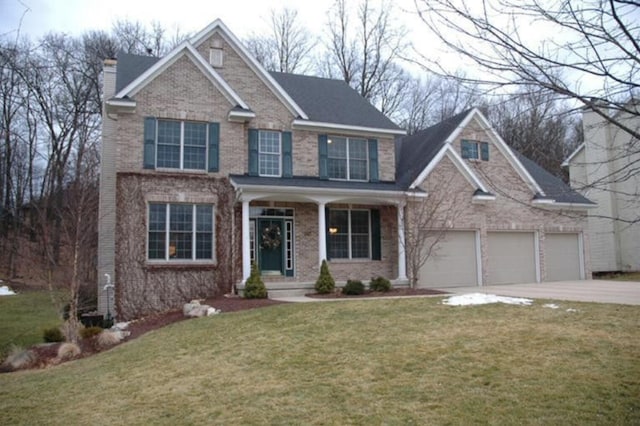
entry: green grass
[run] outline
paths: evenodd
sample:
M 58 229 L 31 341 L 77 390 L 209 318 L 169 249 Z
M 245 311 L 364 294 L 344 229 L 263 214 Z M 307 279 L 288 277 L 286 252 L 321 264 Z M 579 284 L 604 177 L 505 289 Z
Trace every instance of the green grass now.
M 440 298 L 362 301 L 284 305 L 181 322 L 153 332 L 98 355 L 45 370 L 0 375 L 0 423 L 9 424 L 403 424 L 640 424 L 640 306 L 556 302 L 561 309 L 544 308 L 541 301 L 529 307 L 502 305 L 452 307 L 439 304 Z
M 22 347 L 27 347 L 43 341 L 43 329 L 56 326 L 62 323 L 59 313 L 59 303 L 53 304 L 49 293 L 44 291 L 32 291 L 10 296 L 0 296 L 0 360 L 3 360 L 12 344 Z

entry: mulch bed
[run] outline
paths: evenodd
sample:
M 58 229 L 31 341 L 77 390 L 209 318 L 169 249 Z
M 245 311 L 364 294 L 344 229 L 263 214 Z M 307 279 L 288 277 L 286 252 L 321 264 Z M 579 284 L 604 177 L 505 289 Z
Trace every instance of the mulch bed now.
M 365 293 L 361 295 L 348 295 L 342 294 L 339 290 L 333 293 L 325 294 L 317 294 L 315 293 L 305 295 L 311 298 L 326 299 L 347 298 L 351 299 L 362 298 L 390 297 L 401 296 L 439 295 L 449 294 L 446 292 L 431 289 L 399 288 L 393 288 L 386 292 L 365 291 Z

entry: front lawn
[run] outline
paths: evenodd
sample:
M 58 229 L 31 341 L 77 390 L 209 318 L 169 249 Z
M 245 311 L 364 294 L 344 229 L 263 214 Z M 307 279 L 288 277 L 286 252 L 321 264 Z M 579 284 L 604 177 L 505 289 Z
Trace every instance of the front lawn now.
M 13 295 L 0 297 L 0 360 L 4 359 L 11 345 L 26 347 L 43 341 L 43 329 L 59 326 L 62 322 L 59 312 L 59 302 L 53 303 L 49 292 L 43 291 L 30 291 Z M 54 297 L 59 298 L 60 294 L 56 293 Z
M 101 354 L 40 371 L 27 371 L 0 375 L 0 424 L 467 424 L 640 424 L 640 306 L 555 302 L 560 308 L 550 309 L 538 301 L 532 306 L 493 305 L 453 307 L 440 304 L 441 298 L 289 304 L 180 322 L 153 332 Z

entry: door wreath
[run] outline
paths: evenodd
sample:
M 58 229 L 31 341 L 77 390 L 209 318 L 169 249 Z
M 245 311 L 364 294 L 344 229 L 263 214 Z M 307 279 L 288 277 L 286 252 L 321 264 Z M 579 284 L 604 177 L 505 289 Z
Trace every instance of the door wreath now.
M 266 249 L 277 249 L 281 244 L 281 231 L 279 225 L 272 225 L 263 229 L 262 236 L 262 247 Z

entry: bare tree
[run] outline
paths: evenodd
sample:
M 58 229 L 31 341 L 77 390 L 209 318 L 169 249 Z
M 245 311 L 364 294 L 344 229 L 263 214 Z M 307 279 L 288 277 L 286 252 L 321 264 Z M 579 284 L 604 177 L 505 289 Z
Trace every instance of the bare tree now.
M 476 66 L 477 73 L 459 80 L 484 85 L 487 89 L 502 90 L 517 87 L 548 92 L 557 98 L 567 100 L 593 111 L 617 128 L 631 136 L 628 149 L 623 150 L 625 155 L 640 153 L 640 128 L 629 117 L 638 117 L 640 111 L 636 102 L 629 101 L 638 94 L 640 86 L 640 4 L 634 1 L 600 0 L 541 2 L 537 0 L 514 1 L 506 0 L 489 0 L 474 4 L 453 0 L 415 0 L 417 12 L 431 32 L 445 47 Z M 621 162 L 616 158 L 612 160 L 621 166 L 607 175 L 606 179 L 616 179 L 621 176 L 637 175 L 640 170 L 632 164 Z M 427 70 L 452 77 L 453 72 L 440 62 L 423 55 L 420 60 Z M 550 36 L 543 40 L 529 30 L 534 26 Z
M 451 168 L 445 168 L 432 175 L 421 185 L 427 194 L 426 198 L 415 194 L 408 195 L 405 200 L 406 208 L 405 222 L 403 223 L 404 239 L 403 246 L 407 260 L 408 274 L 411 287 L 415 288 L 418 284 L 420 270 L 426 265 L 428 260 L 436 257 L 441 246 L 462 210 L 458 205 L 464 201 L 465 196 L 470 197 L 469 187 L 459 188 L 453 188 L 457 181 L 454 174 L 457 172 Z
M 265 35 L 254 35 L 246 41 L 248 49 L 267 70 L 290 73 L 306 73 L 313 65 L 310 55 L 311 51 L 315 44 L 314 39 L 310 32 L 299 23 L 297 10 L 285 8 L 279 11 L 271 10 L 270 19 L 270 32 Z
M 387 1 L 362 0 L 358 4 L 355 17 L 348 8 L 345 0 L 336 0 L 329 13 L 328 27 L 329 33 L 328 52 L 324 60 L 323 71 L 331 77 L 338 76 L 358 91 L 358 93 L 380 108 L 385 104 L 385 113 L 390 114 L 396 112 L 390 107 L 389 98 L 398 96 L 395 92 L 401 92 L 406 85 L 393 83 L 404 80 L 404 73 L 399 72 L 400 55 L 407 47 L 405 28 L 395 22 L 392 14 L 393 6 Z
M 487 117 L 497 132 L 510 146 L 548 171 L 566 181 L 568 177 L 561 164 L 577 145 L 574 133 L 576 119 L 575 114 L 570 113 L 571 108 L 564 102 L 557 100 L 548 92 L 538 90 L 534 91 L 526 91 L 522 89 L 512 95 L 505 95 L 501 100 L 486 107 Z

